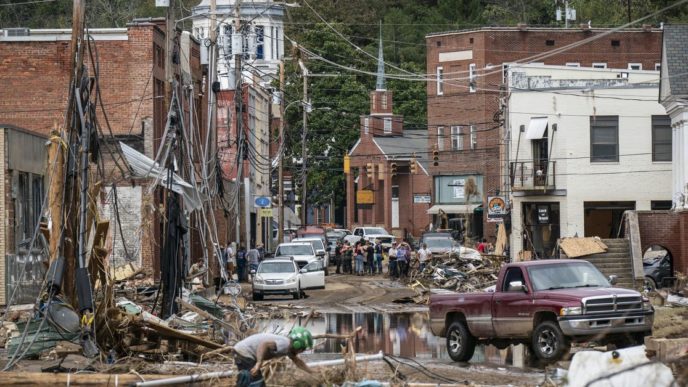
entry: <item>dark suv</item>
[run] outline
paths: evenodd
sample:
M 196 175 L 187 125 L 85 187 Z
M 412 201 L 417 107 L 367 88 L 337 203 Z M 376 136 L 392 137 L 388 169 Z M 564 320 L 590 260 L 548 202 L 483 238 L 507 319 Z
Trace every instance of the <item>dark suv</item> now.
M 645 288 L 651 291 L 655 290 L 659 287 L 665 287 L 670 286 L 676 278 L 673 275 L 673 268 L 671 255 L 667 251 L 667 254 L 651 259 L 645 259 L 643 262 L 643 266 L 645 278 Z

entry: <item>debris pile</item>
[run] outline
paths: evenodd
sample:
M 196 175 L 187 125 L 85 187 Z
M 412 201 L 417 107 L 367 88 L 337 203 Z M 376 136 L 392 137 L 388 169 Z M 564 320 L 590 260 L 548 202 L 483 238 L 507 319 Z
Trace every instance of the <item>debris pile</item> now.
M 484 255 L 473 249 L 462 247 L 460 253 L 454 252 L 447 254 L 433 256 L 422 271 L 417 267 L 410 273 L 411 285 L 420 295 L 413 300 L 417 303 L 426 304 L 429 296 L 429 289 L 443 289 L 460 292 L 474 292 L 483 291 L 496 284 L 499 270 L 506 257 L 495 255 Z

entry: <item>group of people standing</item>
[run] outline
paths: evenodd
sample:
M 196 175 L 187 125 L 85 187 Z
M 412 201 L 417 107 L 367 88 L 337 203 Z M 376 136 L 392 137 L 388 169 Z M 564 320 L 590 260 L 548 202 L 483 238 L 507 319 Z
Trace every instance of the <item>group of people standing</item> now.
M 228 278 L 232 280 L 236 279 L 239 282 L 244 282 L 248 281 L 248 277 L 251 270 L 257 270 L 259 263 L 265 258 L 265 251 L 262 243 L 259 243 L 253 247 L 247 250 L 244 246 L 240 246 L 237 248 L 235 243 L 231 243 L 226 246 L 222 247 L 222 262 L 227 272 Z
M 388 258 L 387 272 L 391 278 L 396 279 L 408 277 L 409 270 L 411 266 L 412 258 L 414 258 L 413 250 L 407 242 L 393 242 L 392 246 L 388 248 L 383 247 L 379 239 L 373 242 L 362 239 L 351 246 L 348 241 L 338 242 L 335 252 L 336 274 L 351 274 L 360 276 L 367 275 L 383 275 L 383 259 Z M 430 252 L 424 244 L 415 254 L 415 258 L 419 261 L 421 269 L 425 267 L 425 262 L 430 259 Z

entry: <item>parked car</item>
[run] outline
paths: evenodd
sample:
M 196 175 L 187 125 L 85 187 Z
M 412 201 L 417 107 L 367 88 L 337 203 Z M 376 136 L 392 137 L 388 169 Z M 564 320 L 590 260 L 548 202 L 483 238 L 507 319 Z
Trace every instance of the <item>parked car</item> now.
M 676 278 L 673 274 L 672 261 L 671 255 L 665 250 L 661 250 L 656 254 L 646 254 L 643 261 L 643 266 L 645 278 L 645 288 L 652 292 L 658 288 L 669 286 L 674 282 Z
M 348 235 L 345 237 L 345 241 L 348 241 L 352 246 L 361 239 L 364 239 L 373 242 L 377 239 L 380 240 L 383 247 L 387 248 L 391 247 L 392 242 L 394 242 L 396 238 L 388 233 L 384 228 L 380 227 L 358 227 L 353 230 L 352 235 Z
M 501 268 L 494 292 L 459 294 L 453 293 L 431 294 L 429 308 L 431 330 L 437 336 L 446 337 L 447 349 L 451 358 L 456 361 L 469 361 L 478 343 L 488 343 L 504 349 L 510 344 L 524 343 L 529 346 L 536 356 L 545 363 L 553 362 L 562 358 L 569 351 L 571 342 L 586 341 L 595 341 L 602 344 L 613 343 L 620 347 L 642 344 L 645 336 L 651 334 L 654 315 L 654 310 L 648 299 L 635 290 L 610 287 L 610 282 L 589 262 L 581 260 L 542 260 L 508 264 Z M 615 284 L 615 277 L 610 276 L 611 284 Z
M 432 254 L 444 254 L 453 252 L 460 253 L 460 246 L 458 242 L 456 242 L 450 233 L 427 232 L 423 234 L 420 240 L 419 245 L 426 244 Z
M 275 256 L 287 256 L 292 257 L 300 269 L 310 263 L 319 260 L 314 247 L 310 242 L 289 242 L 280 244 L 275 251 Z
M 350 231 L 342 229 L 334 229 L 326 232 L 326 238 L 328 239 L 328 243 L 332 238 L 336 241 L 340 240 L 343 241 L 345 236 L 349 235 L 352 233 Z
M 300 269 L 292 257 L 275 257 L 277 258 L 267 259 L 260 263 L 257 269 L 251 272 L 253 274 L 252 287 L 252 294 L 253 300 L 261 300 L 268 295 L 292 295 L 294 299 L 300 299 L 304 294 L 304 290 L 324 288 L 325 284 L 324 274 L 321 261 L 314 261 L 306 265 Z
M 327 253 L 327 249 L 321 238 L 315 237 L 306 237 L 302 238 L 300 237 L 294 239 L 293 242 L 301 242 L 310 243 L 313 247 L 317 257 L 323 261 L 323 265 L 325 269 L 325 275 L 329 275 L 329 269 L 328 271 L 329 261 L 329 257 Z

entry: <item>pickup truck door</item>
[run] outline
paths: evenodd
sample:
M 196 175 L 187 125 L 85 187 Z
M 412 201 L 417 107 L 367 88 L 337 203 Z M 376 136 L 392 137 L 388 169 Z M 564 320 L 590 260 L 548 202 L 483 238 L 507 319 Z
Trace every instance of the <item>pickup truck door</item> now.
M 521 289 L 510 289 L 509 284 L 515 281 L 519 281 L 525 285 L 525 277 L 520 267 L 508 268 L 504 276 L 504 280 L 500 288 L 497 288 L 493 298 L 492 309 L 493 322 L 496 336 L 501 338 L 518 337 L 524 337 L 528 335 L 532 329 L 532 291 L 530 288 L 528 293 Z

